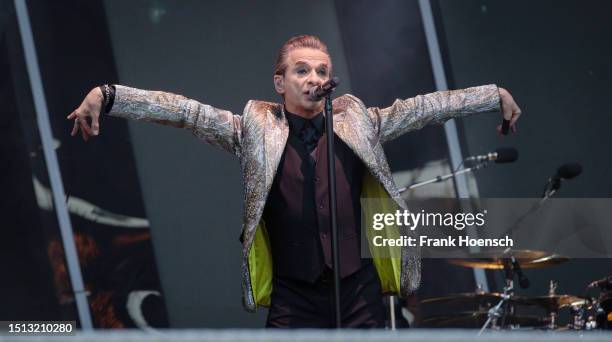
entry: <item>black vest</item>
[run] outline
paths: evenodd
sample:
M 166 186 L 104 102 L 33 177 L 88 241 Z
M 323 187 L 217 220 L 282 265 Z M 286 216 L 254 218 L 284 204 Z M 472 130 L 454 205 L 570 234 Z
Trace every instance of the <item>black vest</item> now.
M 314 282 L 326 268 L 332 268 L 331 247 L 331 232 L 329 222 L 329 206 L 327 172 L 327 140 L 325 134 L 320 138 L 316 147 L 309 156 L 301 140 L 294 134 L 290 134 L 279 165 L 264 211 L 264 219 L 271 245 L 274 275 Z M 365 168 L 362 161 L 335 135 L 336 154 L 335 158 L 337 193 L 337 217 L 339 244 L 340 274 L 343 279 L 371 261 L 360 258 L 361 211 L 360 196 Z

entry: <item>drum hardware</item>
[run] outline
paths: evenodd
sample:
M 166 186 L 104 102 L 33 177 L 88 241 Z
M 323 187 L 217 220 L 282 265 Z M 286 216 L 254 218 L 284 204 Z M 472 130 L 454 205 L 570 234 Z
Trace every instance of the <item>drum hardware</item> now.
M 549 283 L 548 295 L 535 297 L 515 296 L 515 275 L 522 288 L 529 287 L 529 281 L 522 272 L 522 268 L 541 268 L 565 262 L 570 259 L 558 254 L 534 250 L 517 250 L 507 249 L 503 251 L 489 251 L 470 254 L 468 258 L 448 260 L 453 264 L 466 267 L 503 270 L 505 282 L 502 293 L 488 293 L 479 288 L 473 293 L 463 293 L 441 297 L 437 297 L 423 300 L 422 304 L 442 303 L 447 304 L 457 303 L 478 304 L 479 310 L 463 312 L 452 315 L 436 316 L 423 320 L 425 324 L 442 326 L 446 324 L 470 323 L 468 318 L 487 318 L 480 328 L 479 335 L 488 328 L 493 329 L 513 329 L 519 326 L 542 327 L 548 330 L 558 330 L 558 314 L 560 309 L 569 308 L 573 321 L 565 329 L 581 329 L 592 325 L 593 318 L 587 318 L 586 311 L 591 302 L 587 299 L 571 295 L 560 295 L 556 293 L 558 285 L 554 280 Z M 515 314 L 516 306 L 538 306 L 547 310 L 547 317 L 520 316 Z
M 505 284 L 501 298 L 495 306 L 488 310 L 488 318 L 479 331 L 478 335 L 482 334 L 484 330 L 488 328 L 490 324 L 497 325 L 497 320 L 501 317 L 501 327 L 505 327 L 507 313 L 514 314 L 514 306 L 510 303 L 506 305 L 509 298 L 513 297 L 514 291 L 514 276 L 516 272 L 517 275 L 522 275 L 520 264 L 514 256 L 499 259 L 502 261 L 505 277 Z M 503 254 L 511 253 L 511 249 L 506 249 Z M 522 280 L 519 280 L 522 286 Z
M 595 320 L 596 328 L 606 330 L 612 330 L 612 276 L 608 276 L 604 278 L 593 282 L 589 284 L 587 288 L 599 288 L 600 292 L 595 306 L 596 308 Z
M 588 330 L 593 330 L 597 328 L 597 324 L 594 316 L 589 316 L 585 324 L 585 329 Z
M 571 305 L 569 308 L 570 312 L 570 316 L 572 320 L 570 324 L 569 328 L 575 330 L 584 330 L 582 329 L 590 330 L 588 322 L 589 322 L 589 318 L 594 322 L 594 319 L 591 315 L 590 317 L 585 319 L 586 311 L 586 307 L 583 305 Z
M 422 326 L 431 327 L 481 327 L 484 321 L 489 319 L 489 310 L 477 310 L 473 311 L 466 311 L 443 315 L 435 316 L 427 318 L 422 321 Z M 516 329 L 519 327 L 536 327 L 547 326 L 547 320 L 537 316 L 518 315 L 512 314 L 505 314 L 506 329 Z M 496 323 L 491 323 L 490 329 L 499 330 L 502 328 Z
M 556 306 L 555 308 L 549 309 L 549 314 L 550 322 L 549 329 L 553 330 L 557 328 L 556 324 L 556 320 L 557 312 L 558 308 Z M 549 291 L 548 296 L 552 298 L 556 295 L 556 290 L 558 286 L 558 283 L 552 280 L 550 280 L 549 287 Z
M 505 282 L 502 293 L 486 292 L 480 286 L 474 293 L 462 293 L 426 299 L 421 304 L 478 304 L 478 310 L 461 312 L 430 317 L 422 320 L 423 326 L 452 327 L 473 327 L 480 326 L 479 335 L 488 328 L 493 330 L 514 329 L 521 327 L 543 328 L 550 331 L 612 329 L 612 275 L 590 283 L 586 289 L 599 288 L 599 297 L 579 296 L 567 294 L 557 294 L 558 285 L 557 281 L 550 280 L 547 295 L 527 297 L 515 295 L 514 276 L 516 275 L 522 288 L 528 286 L 528 279 L 520 274 L 521 268 L 540 268 L 554 265 L 570 260 L 558 254 L 532 250 L 512 250 L 508 249 L 502 252 L 494 251 L 471 254 L 470 258 L 449 260 L 450 263 L 461 266 L 488 269 L 503 269 Z M 535 316 L 517 315 L 515 309 L 522 306 L 536 306 L 547 310 L 546 316 Z M 567 325 L 559 326 L 559 314 L 561 309 L 569 309 L 570 320 Z

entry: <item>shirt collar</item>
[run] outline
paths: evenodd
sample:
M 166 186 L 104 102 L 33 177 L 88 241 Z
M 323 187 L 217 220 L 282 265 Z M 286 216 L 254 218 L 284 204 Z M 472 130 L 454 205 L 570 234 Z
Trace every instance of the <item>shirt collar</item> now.
M 325 128 L 325 122 L 323 112 L 318 113 L 317 115 L 310 119 L 304 118 L 290 112 L 285 108 L 284 110 L 289 123 L 290 131 L 297 133 L 301 132 L 306 122 L 310 121 L 315 128 L 319 133 L 323 133 Z

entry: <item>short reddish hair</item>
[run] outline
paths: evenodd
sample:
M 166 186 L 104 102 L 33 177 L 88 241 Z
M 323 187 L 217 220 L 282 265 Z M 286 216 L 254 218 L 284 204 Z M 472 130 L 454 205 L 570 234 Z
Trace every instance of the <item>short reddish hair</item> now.
M 301 48 L 309 48 L 319 50 L 325 53 L 329 56 L 329 53 L 326 44 L 320 40 L 317 36 L 311 35 L 299 35 L 291 38 L 285 42 L 278 52 L 274 72 L 275 75 L 284 75 L 286 70 L 287 66 L 286 60 L 290 51 L 294 49 Z M 330 67 L 331 70 L 331 64 Z

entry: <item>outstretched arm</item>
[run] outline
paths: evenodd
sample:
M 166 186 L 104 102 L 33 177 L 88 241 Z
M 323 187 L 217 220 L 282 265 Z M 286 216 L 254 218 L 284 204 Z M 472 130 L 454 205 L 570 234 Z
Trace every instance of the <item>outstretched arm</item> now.
M 389 107 L 383 109 L 376 107 L 368 108 L 368 112 L 378 131 L 382 142 L 388 141 L 408 132 L 421 128 L 430 123 L 442 123 L 452 118 L 461 117 L 476 113 L 496 111 L 502 110 L 503 117 L 511 121 L 512 130 L 515 131 L 515 124 L 521 112 L 509 93 L 504 88 L 499 88 L 495 85 L 486 85 L 458 90 L 440 91 L 403 100 L 397 100 Z
M 112 116 L 121 117 L 141 121 L 153 122 L 191 130 L 193 134 L 213 145 L 218 146 L 236 155 L 240 155 L 241 133 L 241 116 L 235 115 L 228 111 L 215 108 L 173 93 L 158 91 L 151 91 L 116 85 L 115 90 L 114 103 L 108 114 Z M 76 121 L 71 134 L 75 135 L 81 128 L 82 135 L 85 140 L 99 134 L 99 117 L 104 99 L 101 90 L 97 87 L 92 89 L 80 106 L 67 117 Z

